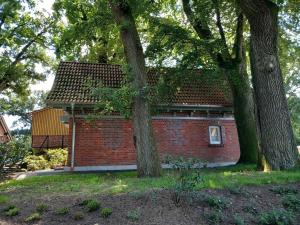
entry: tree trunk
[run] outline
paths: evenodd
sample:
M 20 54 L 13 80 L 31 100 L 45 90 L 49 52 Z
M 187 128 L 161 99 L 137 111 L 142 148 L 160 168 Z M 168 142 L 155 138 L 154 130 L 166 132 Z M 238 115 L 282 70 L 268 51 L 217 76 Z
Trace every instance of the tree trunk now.
M 129 5 L 123 1 L 116 1 L 110 0 L 110 4 L 112 9 L 113 14 L 117 23 L 120 27 L 120 33 L 124 48 L 126 58 L 130 72 L 133 76 L 133 84 L 138 93 L 134 98 L 133 111 L 133 116 L 134 140 L 137 153 L 137 168 L 139 177 L 146 176 L 161 176 L 161 169 L 160 162 L 153 134 L 149 105 L 147 99 L 147 93 L 143 92 L 147 84 L 147 77 L 144 56 L 142 47 L 131 10 Z
M 267 0 L 244 0 L 240 1 L 241 7 L 249 22 L 251 35 L 250 40 L 250 56 L 254 90 L 257 103 L 257 118 L 259 126 L 261 139 L 261 149 L 264 170 L 274 170 L 285 169 L 293 167 L 297 164 L 298 159 L 295 142 L 291 125 L 287 102 L 284 89 L 282 76 L 278 56 L 278 9 L 277 5 Z
M 224 42 L 224 50 L 220 54 L 212 48 L 207 50 L 218 65 L 220 70 L 222 71 L 229 83 L 233 97 L 234 116 L 237 127 L 241 155 L 238 163 L 257 163 L 259 145 L 255 122 L 253 94 L 251 89 L 246 67 L 245 54 L 243 40 L 243 17 L 239 15 L 236 36 L 236 41 L 234 50 L 239 62 L 236 63 L 237 60 L 231 57 L 227 46 Z M 182 0 L 183 8 L 185 13 L 191 24 L 200 38 L 206 40 L 210 40 L 215 39 L 208 26 L 206 21 L 200 21 L 198 17 L 197 20 L 194 16 L 194 12 L 191 10 L 190 1 L 188 0 Z M 219 25 L 221 24 L 219 20 Z

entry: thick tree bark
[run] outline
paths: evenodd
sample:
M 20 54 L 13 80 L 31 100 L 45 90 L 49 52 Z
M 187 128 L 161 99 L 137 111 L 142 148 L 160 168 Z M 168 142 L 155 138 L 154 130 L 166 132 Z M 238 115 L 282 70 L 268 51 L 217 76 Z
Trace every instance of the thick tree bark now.
M 257 116 L 260 132 L 263 165 L 265 170 L 272 170 L 285 169 L 293 167 L 297 164 L 298 159 L 287 103 L 279 61 L 278 54 L 278 9 L 277 5 L 267 0 L 242 0 L 240 3 L 241 7 L 249 22 L 251 35 L 250 40 L 250 56 L 254 90 L 257 103 Z
M 224 33 L 220 19 L 219 11 L 218 10 L 217 24 L 224 47 L 223 53 L 217 53 L 214 49 L 209 47 L 208 51 L 213 59 L 214 59 L 225 76 L 228 79 L 233 97 L 234 115 L 237 127 L 241 155 L 239 162 L 242 163 L 257 163 L 258 153 L 259 146 L 255 120 L 253 96 L 246 68 L 243 40 L 243 16 L 238 16 L 238 24 L 236 34 L 236 41 L 234 50 L 235 54 L 235 58 L 231 57 L 226 42 Z M 182 0 L 184 10 L 191 24 L 200 38 L 206 40 L 210 40 L 215 39 L 206 22 L 195 18 L 194 13 L 191 9 L 190 2 L 189 0 Z
M 134 19 L 131 12 L 130 6 L 124 1 L 117 1 L 109 0 L 113 14 L 117 23 L 120 27 L 120 32 L 125 52 L 126 59 L 129 66 L 130 73 L 133 75 L 133 84 L 138 93 L 134 98 L 133 111 L 134 140 L 137 153 L 137 163 L 138 175 L 139 177 L 146 176 L 161 176 L 161 169 L 160 162 L 153 134 L 149 105 L 147 99 L 147 93 L 143 92 L 147 84 L 147 77 L 144 56 L 141 43 L 139 38 Z

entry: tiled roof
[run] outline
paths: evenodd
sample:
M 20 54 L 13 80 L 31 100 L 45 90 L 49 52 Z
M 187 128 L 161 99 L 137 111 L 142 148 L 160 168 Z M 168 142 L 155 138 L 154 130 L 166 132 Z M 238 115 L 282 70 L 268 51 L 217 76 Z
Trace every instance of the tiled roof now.
M 101 84 L 106 87 L 116 88 L 120 87 L 122 81 L 124 76 L 121 70 L 121 66 L 117 65 L 94 63 L 64 62 L 61 62 L 58 68 L 53 86 L 46 100 L 49 106 L 57 104 L 68 104 L 72 103 L 83 104 L 93 104 L 100 100 L 91 95 L 91 87 L 95 87 Z M 202 80 L 198 82 L 194 81 L 188 81 L 184 82 L 181 88 L 174 96 L 170 97 L 168 103 L 182 105 L 182 104 L 189 105 L 214 105 L 231 106 L 232 104 L 229 95 L 224 93 L 217 83 L 213 82 L 206 82 Z M 158 82 L 159 76 L 156 70 L 151 69 L 148 73 L 148 82 L 151 86 Z M 198 72 L 197 75 L 201 75 Z

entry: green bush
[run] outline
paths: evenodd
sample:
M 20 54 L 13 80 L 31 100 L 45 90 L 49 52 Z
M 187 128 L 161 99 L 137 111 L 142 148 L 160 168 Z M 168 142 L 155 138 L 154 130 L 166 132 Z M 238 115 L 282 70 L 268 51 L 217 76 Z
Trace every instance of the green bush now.
M 19 209 L 19 208 L 14 207 L 5 212 L 5 215 L 11 217 L 18 215 L 20 210 Z
M 57 215 L 65 215 L 69 213 L 69 208 L 65 207 L 61 207 L 63 208 L 59 208 L 55 211 Z
M 41 215 L 38 213 L 34 213 L 32 214 L 26 218 L 25 217 L 25 222 L 32 222 L 37 221 L 41 219 Z
M 266 212 L 261 215 L 259 220 L 259 224 L 264 225 L 293 225 L 294 223 L 292 214 L 290 212 L 283 210 L 271 210 L 273 211 Z
M 289 210 L 298 211 L 300 212 L 300 198 L 296 195 L 288 194 L 290 195 L 287 195 L 282 198 L 282 202 L 283 206 Z
M 140 213 L 138 211 L 134 210 L 130 211 L 127 213 L 127 218 L 132 221 L 137 221 L 139 219 L 140 215 Z
M 98 210 L 101 206 L 102 205 L 98 202 L 94 200 L 90 200 L 86 205 L 87 211 L 90 212 Z
M 47 205 L 43 203 L 42 203 L 38 205 L 37 204 L 36 211 L 42 214 L 43 213 L 48 210 L 48 205 Z
M 50 167 L 52 168 L 60 166 L 65 166 L 67 161 L 68 151 L 65 149 L 50 149 L 52 150 L 48 150 L 46 154 L 49 161 Z
M 101 211 L 101 217 L 106 218 L 108 218 L 112 213 L 113 212 L 111 208 L 103 208 Z
M 24 136 L 13 139 L 12 141 L 11 141 L 7 143 L 0 143 L 0 173 L 4 170 L 4 166 L 20 164 L 24 162 L 24 158 L 31 153 L 30 140 L 30 138 L 25 136 Z
M 220 209 L 224 209 L 228 207 L 229 203 L 228 202 L 225 198 L 221 198 L 214 196 L 207 196 L 204 200 L 208 205 L 214 208 Z
M 9 197 L 5 195 L 0 195 L 0 204 L 7 203 L 9 199 Z
M 210 212 L 206 214 L 205 213 L 206 220 L 207 220 L 209 224 L 213 225 L 217 225 L 222 223 L 223 221 L 223 216 L 221 212 L 219 211 L 214 211 Z
M 276 187 L 274 187 L 270 189 L 269 190 L 277 194 L 283 195 L 288 194 L 297 194 L 298 192 L 298 190 L 293 188 L 278 186 Z
M 30 170 L 39 170 L 46 169 L 50 168 L 49 162 L 42 156 L 41 156 L 30 155 L 25 158 L 25 162 L 27 163 L 27 169 Z

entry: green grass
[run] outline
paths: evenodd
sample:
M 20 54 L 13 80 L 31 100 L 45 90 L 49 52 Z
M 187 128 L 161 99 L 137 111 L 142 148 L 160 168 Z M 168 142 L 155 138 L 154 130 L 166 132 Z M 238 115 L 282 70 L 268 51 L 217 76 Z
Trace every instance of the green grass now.
M 9 197 L 5 195 L 0 195 L 0 204 L 3 204 L 8 202 L 9 201 Z
M 177 175 L 176 171 L 172 170 L 164 170 L 163 176 L 159 178 L 136 178 L 136 171 L 109 173 L 92 173 L 84 174 L 66 173 L 57 175 L 45 176 L 36 176 L 27 178 L 23 180 L 11 180 L 0 183 L 0 192 L 26 193 L 29 195 L 48 193 L 46 194 L 77 194 L 75 193 L 86 194 L 108 193 L 112 194 L 137 191 L 143 192 L 155 188 L 171 188 L 176 181 Z M 269 183 L 279 184 L 300 181 L 300 168 L 286 171 L 264 172 L 255 171 L 255 165 L 237 165 L 239 166 L 234 166 L 212 169 L 207 168 L 200 170 L 200 173 L 203 177 L 203 182 L 199 183 L 197 188 L 229 188 L 234 186 L 271 184 Z M 5 195 L 0 195 L 0 202 L 2 197 Z

